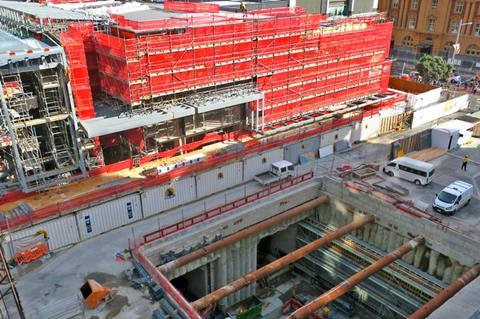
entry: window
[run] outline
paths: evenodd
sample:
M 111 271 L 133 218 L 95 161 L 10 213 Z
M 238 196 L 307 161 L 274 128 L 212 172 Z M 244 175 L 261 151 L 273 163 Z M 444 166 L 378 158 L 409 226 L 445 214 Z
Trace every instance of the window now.
M 422 171 L 409 167 L 403 165 L 399 165 L 399 169 L 403 171 L 417 175 L 425 177 L 427 176 L 427 173 L 423 171 Z
M 287 167 L 282 167 L 281 170 L 282 174 L 283 173 L 287 171 Z
M 467 47 L 466 52 L 467 55 L 476 56 L 480 56 L 480 47 L 478 45 L 472 44 Z
M 410 17 L 408 18 L 408 22 L 407 24 L 409 29 L 415 29 L 416 23 L 416 21 L 414 17 Z
M 427 31 L 432 32 L 434 32 L 436 23 L 436 19 L 434 18 L 429 18 L 427 27 Z
M 429 174 L 430 177 L 433 176 L 434 172 L 435 174 L 435 169 L 433 169 Z
M 449 51 L 453 50 L 453 44 L 455 44 L 451 41 L 450 41 L 446 43 L 445 44 L 443 48 L 444 53 L 445 52 L 449 52 Z
M 418 2 L 420 1 L 416 0 L 412 0 L 411 4 L 411 8 L 412 10 L 416 10 L 418 7 Z
M 405 46 L 413 46 L 413 38 L 411 36 L 407 36 L 403 38 L 402 44 Z
M 431 5 L 432 10 L 436 10 L 438 7 L 438 2 L 440 1 L 436 0 L 432 0 L 432 7 Z
M 450 33 L 456 33 L 454 34 L 458 33 L 459 29 L 459 21 L 452 21 L 450 25 Z
M 464 2 L 462 1 L 456 1 L 455 6 L 455 13 L 462 13 L 464 8 Z
M 387 166 L 392 167 L 396 167 L 396 163 L 391 163 L 393 162 L 389 163 L 388 162 Z
M 399 6 L 399 0 L 392 0 L 391 4 L 392 8 L 398 8 Z
M 476 36 L 480 36 L 480 24 L 476 24 L 474 31 L 474 35 Z

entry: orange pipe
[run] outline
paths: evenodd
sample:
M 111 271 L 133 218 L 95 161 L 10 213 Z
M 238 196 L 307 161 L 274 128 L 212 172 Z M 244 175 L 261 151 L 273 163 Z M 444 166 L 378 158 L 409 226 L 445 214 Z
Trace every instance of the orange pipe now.
M 390 264 L 418 246 L 423 239 L 423 238 L 419 236 L 404 244 L 395 250 L 375 262 L 366 268 L 363 269 L 346 280 L 328 291 L 309 303 L 295 311 L 289 318 L 293 318 L 298 319 L 305 318 L 312 314 L 321 307 L 326 305 L 335 300 L 346 293 L 352 288 L 375 273 L 381 270 Z
M 323 246 L 327 245 L 336 239 L 373 221 L 375 217 L 372 215 L 365 215 L 350 223 L 310 243 L 263 267 L 249 273 L 207 295 L 197 300 L 191 305 L 198 310 L 206 309 L 210 305 L 215 303 L 248 285 L 257 281 L 279 270 L 284 267 L 297 261 Z
M 306 211 L 314 208 L 329 201 L 329 196 L 320 196 L 319 198 L 312 200 L 266 220 L 238 232 L 232 235 L 186 255 L 158 267 L 158 268 L 164 275 L 176 269 L 200 258 L 208 255 L 223 248 L 231 245 L 245 238 L 278 224 L 302 214 Z
M 408 319 L 421 319 L 425 318 L 438 308 L 448 300 L 452 297 L 465 286 L 472 281 L 477 278 L 480 274 L 480 264 L 475 264 L 469 271 L 465 272 L 462 276 L 458 278 L 446 288 L 443 290 L 436 296 L 408 317 Z

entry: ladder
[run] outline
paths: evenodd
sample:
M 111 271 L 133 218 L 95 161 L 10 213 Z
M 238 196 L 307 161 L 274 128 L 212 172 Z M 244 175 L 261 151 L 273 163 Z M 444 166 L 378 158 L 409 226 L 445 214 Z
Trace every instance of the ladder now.
M 53 69 L 51 69 L 40 71 L 35 73 L 37 77 L 39 83 L 40 93 L 43 104 L 42 112 L 44 117 L 48 117 L 59 114 L 64 113 L 62 106 L 62 100 L 59 91 L 61 87 L 58 75 Z

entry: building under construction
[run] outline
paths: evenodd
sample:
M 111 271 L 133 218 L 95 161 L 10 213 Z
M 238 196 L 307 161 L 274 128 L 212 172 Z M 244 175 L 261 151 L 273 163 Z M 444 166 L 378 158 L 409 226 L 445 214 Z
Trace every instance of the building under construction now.
M 92 245 L 93 255 L 112 245 L 127 250 L 135 269 L 134 287 L 147 287 L 151 298 L 140 313 L 135 307 L 117 312 L 119 318 L 207 318 L 426 318 L 417 311 L 434 311 L 426 302 L 436 299 L 465 272 L 461 282 L 473 280 L 478 274 L 478 247 L 476 239 L 433 218 L 407 199 L 408 192 L 397 186 L 382 186 L 376 165 L 366 165 L 363 151 L 338 164 L 334 155 L 351 150 L 353 145 L 383 134 L 413 128 L 467 107 L 466 95 L 440 103 L 440 89 L 390 80 L 389 50 L 392 25 L 382 14 L 330 17 L 293 7 L 255 9 L 238 12 L 225 11 L 218 3 L 166 1 L 161 5 L 153 4 L 54 0 L 40 3 L 0 1 L 1 142 L 0 149 L 0 203 L 2 238 L 2 314 L 6 318 L 74 318 L 89 315 L 105 316 L 94 309 L 104 296 L 92 303 L 93 288 L 61 273 L 94 274 L 104 265 L 86 257 L 67 258 L 57 272 L 44 271 L 45 277 L 23 271 L 36 261 L 53 268 L 63 257 L 55 253 L 70 247 L 63 256 L 84 254 L 77 244 Z M 384 157 L 429 147 L 421 136 L 396 142 L 383 153 L 374 154 L 368 162 L 380 162 Z M 63 279 L 62 288 L 54 287 L 49 298 L 36 298 L 34 286 L 49 287 L 45 281 L 55 273 Z M 276 163 L 288 163 L 292 173 L 267 183 L 260 178 Z M 85 306 L 65 289 L 79 286 Z M 113 236 L 109 244 L 94 244 L 106 235 Z M 29 282 L 28 294 L 22 287 L 22 279 Z M 13 278 L 19 276 L 18 292 Z M 123 254 L 116 252 L 116 259 L 123 260 Z M 106 272 L 116 268 L 109 263 Z M 133 301 L 138 293 L 127 296 Z

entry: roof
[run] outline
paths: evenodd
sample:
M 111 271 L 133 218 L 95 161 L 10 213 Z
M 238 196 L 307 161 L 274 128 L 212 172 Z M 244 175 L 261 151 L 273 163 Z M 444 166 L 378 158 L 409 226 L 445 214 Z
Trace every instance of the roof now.
M 48 6 L 37 3 L 31 2 L 7 1 L 0 1 L 0 7 L 6 8 L 15 11 L 41 19 L 69 20 L 90 20 L 90 17 L 86 14 L 81 12 L 77 12 L 66 10 L 59 8 Z
M 393 160 L 393 161 L 400 164 L 404 163 L 405 164 L 410 164 L 415 166 L 419 168 L 422 168 L 426 170 L 430 170 L 430 169 L 434 168 L 434 165 L 430 163 L 414 159 L 407 157 L 400 157 Z
M 22 39 L 11 34 L 3 30 L 0 30 L 0 66 L 27 58 L 37 58 L 41 56 L 45 56 L 54 54 L 63 53 L 63 48 L 59 46 L 52 46 L 33 38 L 28 38 Z
M 474 125 L 471 123 L 464 121 L 456 119 L 443 123 L 439 124 L 436 128 L 447 129 L 451 131 L 467 130 L 472 129 Z
M 292 165 L 294 165 L 290 162 L 285 160 L 279 160 L 281 161 L 277 161 L 271 164 L 273 164 L 281 168 L 282 167 L 286 167 Z
M 453 194 L 459 195 L 463 192 L 473 187 L 471 184 L 464 182 L 460 180 L 458 180 L 445 187 L 444 191 L 445 190 L 449 190 L 447 191 Z

